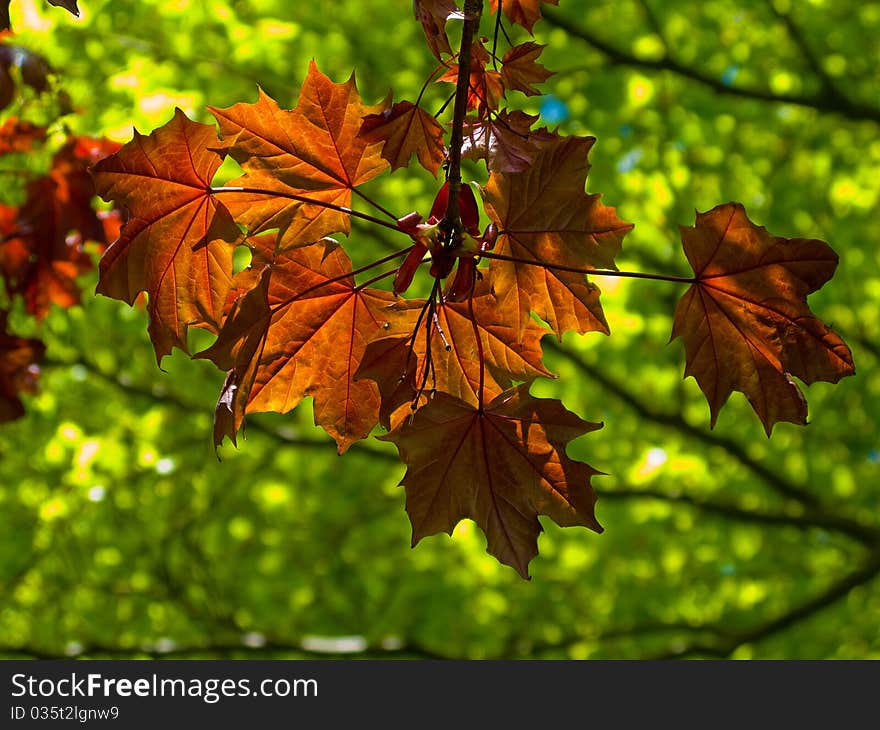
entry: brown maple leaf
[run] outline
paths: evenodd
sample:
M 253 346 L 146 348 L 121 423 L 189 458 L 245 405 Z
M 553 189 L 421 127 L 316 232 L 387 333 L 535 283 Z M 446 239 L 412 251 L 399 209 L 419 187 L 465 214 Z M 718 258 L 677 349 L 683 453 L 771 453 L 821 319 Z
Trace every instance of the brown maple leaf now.
M 212 360 L 220 369 L 230 371 L 216 411 L 214 439 L 218 446 L 227 435 L 233 442 L 246 413 L 269 411 L 288 413 L 306 396 L 314 397 L 314 418 L 337 442 L 341 454 L 354 442 L 367 436 L 378 421 L 379 397 L 377 386 L 369 381 L 352 382 L 367 343 L 383 331 L 387 308 L 395 299 L 390 292 L 356 286 L 349 257 L 332 239 L 275 253 L 274 235 L 264 235 L 252 240 L 255 249 L 252 267 L 235 280 L 246 288 L 257 278 L 256 286 L 236 301 L 215 344 L 195 357 Z
M 506 88 L 520 91 L 528 96 L 539 95 L 543 93 L 532 85 L 541 83 L 554 74 L 536 61 L 546 46 L 532 42 L 528 42 L 512 48 L 505 54 L 502 61 L 501 76 Z
M 518 335 L 519 322 L 515 312 L 501 306 L 493 292 L 489 276 L 477 281 L 471 300 L 459 302 L 446 301 L 437 307 L 435 319 L 422 321 L 415 331 L 418 315 L 425 305 L 424 300 L 407 300 L 394 305 L 388 312 L 395 314 L 382 336 L 368 345 L 355 378 L 369 378 L 377 382 L 382 399 L 381 422 L 386 428 L 394 427 L 410 410 L 401 407 L 415 402 L 418 392 L 423 389 L 420 402 L 424 403 L 431 391 L 442 392 L 475 406 L 493 399 L 516 382 L 530 381 L 538 377 L 556 377 L 543 366 L 540 340 L 547 331 L 532 319 Z M 481 340 L 481 351 L 477 346 L 474 331 L 474 324 Z M 481 381 L 480 350 L 483 357 L 483 377 Z M 479 394 L 482 381 L 482 400 Z
M 536 22 L 541 19 L 540 6 L 542 2 L 553 5 L 558 5 L 558 0 L 491 0 L 490 5 L 491 11 L 497 13 L 498 9 L 499 1 L 505 14 L 511 22 L 518 24 L 525 28 L 531 33 Z
M 350 208 L 353 188 L 378 175 L 389 167 L 382 155 L 383 143 L 358 136 L 364 116 L 383 113 L 388 102 L 373 106 L 363 104 L 353 75 L 343 84 L 332 83 L 311 61 L 295 110 L 284 110 L 260 89 L 258 102 L 251 104 L 240 103 L 226 109 L 211 108 L 230 147 L 230 153 L 242 166 L 246 174 L 228 183 L 229 188 L 244 188 L 243 192 L 225 193 L 224 200 L 238 222 L 246 226 L 251 234 L 277 228 L 281 229 L 281 246 L 308 244 L 336 231 L 349 234 L 351 216 L 337 208 Z
M 413 0 L 413 8 L 416 20 L 420 22 L 424 31 L 428 45 L 435 57 L 440 61 L 442 53 L 453 54 L 445 29 L 446 23 L 451 18 L 463 19 L 463 14 L 454 0 Z
M 468 109 L 477 110 L 481 116 L 497 109 L 505 93 L 505 88 L 501 73 L 487 68 L 490 58 L 489 54 L 484 46 L 482 38 L 478 38 L 473 43 L 471 50 L 469 84 L 467 103 Z M 457 84 L 459 64 L 451 62 L 446 73 L 439 77 L 436 81 L 453 84 Z
M 371 142 L 384 142 L 381 154 L 391 165 L 392 171 L 408 166 L 412 156 L 416 155 L 421 165 L 435 176 L 445 158 L 442 127 L 433 116 L 409 101 L 402 101 L 394 104 L 391 108 L 379 114 L 370 114 L 365 117 L 359 135 Z
M 39 364 L 42 360 L 45 352 L 45 346 L 40 340 L 23 338 L 12 335 L 7 330 L 8 311 L 0 309 L 0 423 L 17 419 L 24 415 L 24 408 L 19 396 L 23 392 L 34 392 L 39 374 Z
M 537 515 L 546 515 L 562 526 L 582 525 L 601 533 L 602 529 L 593 514 L 596 497 L 589 480 L 600 471 L 566 456 L 566 445 L 576 437 L 601 428 L 602 424 L 586 422 L 564 408 L 558 400 L 532 398 L 525 384 L 500 394 L 482 410 L 441 392 L 392 432 L 380 438 L 394 443 L 408 468 L 401 483 L 406 488 L 406 507 L 413 529 L 413 546 L 426 536 L 441 532 L 451 533 L 457 523 L 466 517 L 474 520 L 487 536 L 487 551 L 528 579 L 528 563 L 537 553 L 537 538 L 542 529 Z
M 463 129 L 462 157 L 469 159 L 485 159 L 489 171 L 513 173 L 526 171 L 533 163 L 541 151 L 541 143 L 551 141 L 556 135 L 543 128 L 531 131 L 531 126 L 540 118 L 536 115 L 532 116 L 518 110 L 510 112 L 505 110 L 496 115 L 488 116 L 482 119 L 471 117 L 466 118 Z
M 686 352 L 685 377 L 693 375 L 707 398 L 713 427 L 720 409 L 734 390 L 743 392 L 761 420 L 768 436 L 777 421 L 806 424 L 807 404 L 792 375 L 809 384 L 818 380 L 834 382 L 854 373 L 852 354 L 841 338 L 811 313 L 805 297 L 831 279 L 838 261 L 836 253 L 822 240 L 777 238 L 749 220 L 742 205 L 728 202 L 697 216 L 695 227 L 681 227 L 683 247 L 697 278 L 676 307 L 672 338 L 682 337 Z
M 97 292 L 132 304 L 142 290 L 149 293 L 150 334 L 159 361 L 175 347 L 187 351 L 186 330 L 191 325 L 218 331 L 231 282 L 233 245 L 241 239 L 240 230 L 225 207 L 212 196 L 211 180 L 225 157 L 225 145 L 218 140 L 215 126 L 190 121 L 178 108 L 172 120 L 145 137 L 135 130 L 134 138 L 117 153 L 99 162 L 92 170 L 98 195 L 128 209 L 129 215 L 118 240 L 108 247 L 101 260 Z
M 111 141 L 87 138 L 71 138 L 55 155 L 49 173 L 30 182 L 26 189 L 27 200 L 16 214 L 14 224 L 6 230 L 5 240 L 0 245 L 0 266 L 8 291 L 24 296 L 27 311 L 39 319 L 45 317 L 52 304 L 67 308 L 80 302 L 80 288 L 76 281 L 79 275 L 93 268 L 92 260 L 82 247 L 87 240 L 106 244 L 104 223 L 91 206 L 96 191 L 87 166 L 119 149 L 119 145 Z
M 47 0 L 49 4 L 57 7 L 61 7 L 67 10 L 73 15 L 78 17 L 80 13 L 77 4 L 77 0 Z
M 29 151 L 38 143 L 44 142 L 46 138 L 46 128 L 15 117 L 9 117 L 0 127 L 0 155 Z
M 559 337 L 567 330 L 609 332 L 599 300 L 599 288 L 586 280 L 585 275 L 564 269 L 616 268 L 613 260 L 620 250 L 623 237 L 633 226 L 618 218 L 614 208 L 603 205 L 598 194 L 588 195 L 583 191 L 589 166 L 587 158 L 595 137 L 556 137 L 542 144 L 532 166 L 522 173 L 493 173 L 482 191 L 487 215 L 498 225 L 500 233 L 495 252 L 519 261 L 491 260 L 496 292 L 502 301 L 509 300 L 518 311 L 521 327 L 525 327 L 532 311 L 544 319 Z

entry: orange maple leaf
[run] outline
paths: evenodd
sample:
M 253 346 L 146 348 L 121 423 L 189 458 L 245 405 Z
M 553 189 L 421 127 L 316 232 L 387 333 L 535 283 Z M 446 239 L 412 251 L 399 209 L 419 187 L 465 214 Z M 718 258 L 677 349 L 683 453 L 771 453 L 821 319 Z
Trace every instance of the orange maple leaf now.
M 421 165 L 435 176 L 445 157 L 442 127 L 433 116 L 409 101 L 402 101 L 394 104 L 392 108 L 379 114 L 370 114 L 365 117 L 359 134 L 371 142 L 384 142 L 381 154 L 391 165 L 392 171 L 408 166 L 412 156 L 416 155 Z
M 514 383 L 530 381 L 537 377 L 556 377 L 543 366 L 540 340 L 547 331 L 532 319 L 517 337 L 519 323 L 516 314 L 500 306 L 493 292 L 489 277 L 485 276 L 476 285 L 471 299 L 463 302 L 443 302 L 437 307 L 435 319 L 423 320 L 416 330 L 419 311 L 425 306 L 424 300 L 407 300 L 393 306 L 388 312 L 394 314 L 385 333 L 367 346 L 356 378 L 369 378 L 376 381 L 382 397 L 381 421 L 386 428 L 396 425 L 410 410 L 401 406 L 413 403 L 420 390 L 424 390 L 419 401 L 425 403 L 429 392 L 440 391 L 475 406 L 481 402 L 480 391 L 481 383 L 483 388 L 482 400 L 487 402 L 499 395 Z M 481 349 L 476 344 L 475 325 L 481 341 Z M 481 381 L 480 352 L 483 357 L 483 376 Z
M 454 0 L 413 0 L 413 6 L 415 17 L 421 24 L 429 47 L 436 58 L 440 61 L 442 53 L 453 54 L 445 29 L 447 20 L 454 18 L 463 18 L 463 14 Z
M 275 236 L 266 234 L 252 241 L 255 250 L 252 267 L 241 274 L 246 287 L 257 277 L 256 286 L 236 301 L 214 345 L 195 356 L 212 360 L 220 369 L 230 371 L 216 410 L 214 439 L 217 446 L 228 435 L 234 443 L 245 414 L 264 411 L 289 412 L 306 396 L 314 397 L 314 420 L 336 440 L 341 454 L 354 442 L 367 436 L 378 421 L 379 395 L 375 382 L 352 380 L 368 342 L 382 332 L 387 317 L 384 310 L 395 300 L 390 292 L 356 286 L 349 257 L 334 241 L 326 240 L 274 254 Z
M 589 480 L 600 471 L 566 456 L 566 444 L 576 437 L 601 428 L 602 424 L 586 422 L 564 408 L 558 400 L 532 398 L 525 384 L 505 392 L 481 409 L 441 392 L 392 432 L 379 438 L 395 443 L 407 469 L 401 484 L 406 488 L 406 508 L 413 528 L 412 545 L 429 535 L 444 531 L 451 534 L 457 522 L 471 517 L 487 536 L 488 552 L 528 579 L 528 563 L 537 553 L 537 538 L 542 528 L 536 516 L 544 513 L 561 526 L 582 525 L 601 533 L 602 529 L 593 514 L 596 497 Z
M 173 119 L 146 137 L 135 130 L 134 138 L 117 153 L 99 162 L 92 170 L 98 195 L 127 208 L 130 214 L 118 239 L 107 249 L 101 260 L 97 292 L 132 304 L 142 290 L 149 293 L 150 334 L 159 361 L 175 347 L 187 351 L 186 330 L 191 325 L 218 331 L 232 276 L 232 251 L 242 234 L 226 208 L 211 195 L 211 181 L 225 155 L 225 145 L 218 140 L 215 127 L 191 121 L 177 108 Z
M 806 424 L 807 404 L 792 375 L 809 384 L 818 380 L 834 382 L 854 373 L 852 354 L 841 338 L 811 313 L 805 297 L 831 279 L 838 261 L 837 254 L 823 241 L 812 239 L 791 239 L 775 237 L 749 220 L 742 205 L 728 202 L 697 216 L 695 227 L 681 227 L 684 250 L 697 278 L 676 306 L 672 337 L 682 337 L 686 353 L 685 377 L 693 375 L 707 398 L 713 427 L 720 409 L 734 390 L 743 392 L 761 420 L 768 436 L 778 421 Z
M 388 101 L 374 106 L 363 105 L 353 73 L 346 83 L 336 84 L 319 71 L 312 60 L 295 109 L 285 110 L 260 89 L 258 102 L 251 104 L 240 103 L 226 109 L 210 108 L 219 123 L 222 135 L 230 145 L 230 155 L 242 165 L 246 174 L 229 182 L 227 187 L 245 191 L 224 193 L 224 201 L 237 219 L 253 234 L 277 228 L 281 229 L 280 245 L 284 246 L 310 243 L 332 233 L 350 231 L 350 216 L 342 208 L 350 208 L 353 188 L 386 171 L 388 163 L 381 155 L 383 143 L 359 136 L 363 117 L 384 112 Z
M 532 42 L 528 42 L 511 48 L 504 56 L 502 62 L 501 75 L 506 88 L 520 91 L 528 96 L 539 95 L 543 93 L 532 85 L 541 83 L 554 74 L 536 61 L 546 46 Z
M 555 135 L 544 128 L 531 131 L 531 126 L 540 118 L 536 115 L 529 115 L 517 110 L 512 112 L 505 110 L 495 115 L 481 119 L 469 117 L 464 120 L 463 133 L 462 157 L 469 159 L 485 159 L 489 171 L 514 173 L 526 171 L 534 162 L 540 152 L 540 143 L 552 140 Z
M 599 300 L 599 290 L 581 274 L 566 269 L 615 268 L 614 259 L 621 249 L 622 239 L 632 226 L 617 217 L 614 208 L 603 205 L 598 194 L 588 195 L 583 191 L 589 166 L 587 155 L 596 138 L 556 137 L 539 145 L 539 151 L 531 167 L 520 173 L 493 173 L 482 191 L 487 215 L 498 225 L 500 232 L 495 252 L 519 261 L 491 260 L 496 292 L 503 302 L 511 296 L 511 306 L 517 307 L 522 328 L 533 311 L 547 322 L 558 336 L 568 330 L 609 332 Z

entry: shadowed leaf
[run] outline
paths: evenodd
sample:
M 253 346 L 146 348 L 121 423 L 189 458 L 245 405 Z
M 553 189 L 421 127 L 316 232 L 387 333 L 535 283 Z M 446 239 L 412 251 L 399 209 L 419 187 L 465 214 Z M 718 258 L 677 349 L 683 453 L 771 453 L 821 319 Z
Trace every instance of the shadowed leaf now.
M 602 426 L 584 421 L 564 408 L 559 401 L 533 398 L 525 385 L 502 393 L 482 410 L 442 392 L 394 430 L 380 439 L 394 442 L 408 469 L 401 482 L 406 490 L 406 507 L 413 529 L 413 545 L 432 533 L 451 532 L 461 519 L 472 518 L 487 536 L 488 551 L 502 562 L 515 568 L 524 578 L 528 578 L 528 563 L 537 553 L 537 538 L 542 529 L 537 516 L 544 513 L 561 526 L 581 525 L 602 532 L 593 512 L 596 497 L 589 480 L 599 472 L 588 465 L 571 460 L 564 451 L 569 441 Z
M 773 236 L 751 222 L 741 204 L 729 203 L 697 215 L 695 227 L 681 227 L 684 250 L 697 279 L 680 300 L 675 313 L 672 338 L 681 337 L 685 345 L 687 363 L 684 376 L 693 375 L 709 402 L 713 427 L 719 411 L 733 390 L 744 392 L 769 434 L 777 421 L 806 424 L 807 404 L 792 375 L 809 384 L 818 380 L 834 382 L 855 372 L 851 352 L 841 338 L 811 313 L 805 298 L 833 276 L 839 257 L 825 242 L 812 239 L 788 239 Z
M 7 330 L 8 311 L 0 309 L 0 423 L 17 419 L 24 415 L 24 407 L 18 395 L 23 392 L 34 392 L 39 372 L 38 364 L 42 361 L 46 346 L 39 340 L 22 338 L 9 334 Z
M 595 138 L 559 137 L 542 144 L 534 163 L 527 171 L 517 174 L 493 173 L 483 191 L 486 214 L 498 225 L 500 232 L 495 252 L 539 265 L 497 260 L 491 260 L 496 292 L 502 301 L 514 296 L 511 305 L 518 309 L 521 327 L 525 327 L 532 311 L 544 319 L 558 336 L 569 329 L 581 333 L 596 330 L 607 333 L 608 329 L 599 301 L 599 291 L 583 274 L 543 267 L 546 263 L 580 269 L 615 268 L 614 259 L 620 250 L 623 237 L 633 227 L 618 218 L 614 209 L 603 205 L 598 194 L 586 195 L 584 187 L 589 166 L 587 156 Z

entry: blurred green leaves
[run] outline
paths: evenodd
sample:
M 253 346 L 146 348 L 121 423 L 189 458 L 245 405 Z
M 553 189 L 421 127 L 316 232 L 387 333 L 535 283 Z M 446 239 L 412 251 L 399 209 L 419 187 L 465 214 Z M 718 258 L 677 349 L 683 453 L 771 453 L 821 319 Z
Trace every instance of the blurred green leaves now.
M 87 296 L 83 308 L 52 312 L 40 329 L 51 361 L 25 418 L 0 429 L 0 652 L 4 656 L 312 656 L 334 646 L 364 648 L 357 656 L 612 658 L 676 656 L 755 658 L 879 658 L 880 455 L 878 349 L 880 312 L 878 87 L 880 3 L 649 0 L 582 4 L 564 0 L 535 29 L 545 66 L 560 72 L 544 85 L 567 112 L 557 117 L 563 131 L 597 135 L 587 187 L 635 225 L 618 265 L 686 275 L 676 227 L 718 203 L 742 199 L 755 221 L 780 235 L 825 238 L 842 257 L 835 279 L 809 302 L 852 346 L 858 374 L 834 386 L 819 383 L 807 389 L 811 424 L 804 429 L 781 423 L 768 441 L 743 398 L 735 394 L 710 433 L 708 410 L 693 380 L 682 381 L 683 349 L 667 344 L 678 287 L 656 282 L 599 280 L 612 336 L 568 337 L 547 359 L 561 379 L 534 387 L 536 397 L 556 397 L 585 418 L 606 423 L 598 437 L 573 442 L 567 453 L 610 474 L 595 480 L 604 535 L 546 525 L 528 585 L 485 554 L 484 538 L 467 523 L 410 551 L 400 466 L 386 445 L 370 440 L 338 459 L 333 443 L 313 427 L 307 403 L 288 416 L 254 416 L 237 451 L 224 446 L 218 463 L 211 445 L 211 412 L 222 375 L 175 352 L 156 370 L 142 310 Z M 16 42 L 45 53 L 80 113 L 68 119 L 75 132 L 129 139 L 133 124 L 145 133 L 170 118 L 174 105 L 205 122 L 204 106 L 255 100 L 257 85 L 289 104 L 311 57 L 337 82 L 356 68 L 360 92 L 371 103 L 388 91 L 411 98 L 434 66 L 408 2 L 335 2 L 331 21 L 324 5 L 274 1 L 80 2 L 80 20 L 32 0 L 12 3 Z M 397 214 L 429 207 L 436 184 L 429 175 L 410 170 L 375 181 L 375 196 Z M 354 258 L 386 249 L 390 242 L 356 227 L 350 245 Z M 315 637 L 363 636 L 361 643 L 315 643 Z M 440 108 L 444 91 L 430 87 L 425 108 Z M 521 100 L 524 110 L 538 114 L 546 98 Z

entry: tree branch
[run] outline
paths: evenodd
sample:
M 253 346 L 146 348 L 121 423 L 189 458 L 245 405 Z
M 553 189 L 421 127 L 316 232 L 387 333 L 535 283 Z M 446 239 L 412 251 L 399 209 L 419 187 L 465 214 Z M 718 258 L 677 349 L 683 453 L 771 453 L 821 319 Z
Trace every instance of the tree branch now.
M 855 121 L 871 121 L 880 124 L 880 108 L 860 104 L 846 99 L 825 87 L 821 93 L 812 95 L 780 95 L 764 89 L 729 86 L 715 78 L 679 62 L 667 55 L 659 59 L 643 59 L 614 46 L 557 12 L 544 8 L 542 12 L 545 20 L 552 25 L 583 41 L 605 55 L 611 63 L 658 72 L 669 72 L 700 84 L 718 93 L 766 102 L 797 105 L 826 113 L 834 113 Z
M 782 475 L 775 472 L 751 457 L 740 444 L 728 438 L 714 436 L 686 422 L 679 412 L 658 412 L 636 397 L 633 393 L 587 362 L 577 354 L 561 347 L 558 343 L 546 337 L 543 343 L 546 349 L 554 351 L 576 366 L 579 370 L 625 403 L 642 418 L 678 431 L 684 435 L 706 444 L 720 448 L 763 481 L 773 490 L 782 496 L 809 507 L 819 507 L 819 499 L 804 486 L 796 484 Z
M 188 415 L 201 411 L 204 407 L 189 403 L 175 395 L 158 392 L 153 389 L 126 382 L 113 374 L 105 372 L 84 357 L 68 360 L 45 359 L 41 365 L 48 367 L 64 367 L 81 366 L 94 375 L 126 393 L 147 399 L 154 403 L 172 407 Z M 337 449 L 335 442 L 323 439 L 298 437 L 292 436 L 282 429 L 274 429 L 252 416 L 242 428 L 257 431 L 289 446 L 312 449 L 336 453 Z M 390 451 L 385 451 L 356 443 L 351 453 L 368 455 L 370 459 L 399 463 L 397 456 Z
M 474 35 L 478 31 L 483 7 L 483 0 L 464 0 L 464 18 L 458 62 L 459 63 L 449 150 L 449 163 L 447 172 L 448 192 L 447 210 L 441 223 L 448 234 L 453 234 L 460 227 L 459 192 L 462 183 L 460 170 L 463 139 L 463 125 L 467 110 L 467 103 L 469 94 L 471 50 Z
M 683 504 L 733 520 L 771 525 L 787 526 L 802 529 L 821 529 L 841 533 L 871 548 L 880 545 L 880 528 L 843 517 L 814 510 L 809 510 L 800 514 L 793 514 L 782 512 L 766 512 L 742 508 L 736 504 L 711 501 L 686 494 L 672 494 L 658 490 L 625 488 L 598 492 L 600 499 L 611 501 L 644 500 L 655 500 Z
M 873 580 L 880 574 L 880 550 L 876 550 L 866 562 L 857 570 L 832 583 L 828 588 L 813 598 L 768 621 L 734 635 L 728 639 L 713 643 L 694 643 L 656 655 L 651 659 L 662 659 L 685 658 L 691 656 L 703 656 L 726 658 L 741 646 L 759 641 L 781 632 L 809 618 L 832 605 L 849 594 L 852 590 Z

